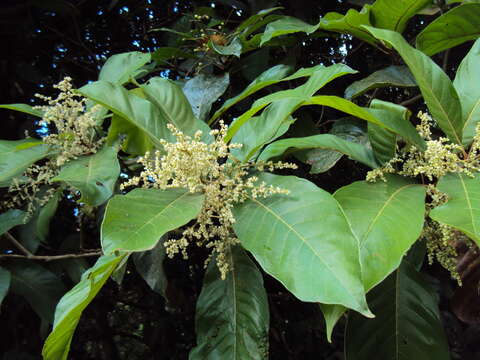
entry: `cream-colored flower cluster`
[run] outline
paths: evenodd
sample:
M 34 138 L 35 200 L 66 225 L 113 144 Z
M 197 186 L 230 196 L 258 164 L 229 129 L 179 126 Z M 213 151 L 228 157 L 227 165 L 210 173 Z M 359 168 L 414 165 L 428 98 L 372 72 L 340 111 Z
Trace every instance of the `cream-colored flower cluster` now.
M 48 105 L 36 106 L 35 109 L 44 112 L 40 125 L 54 125 L 54 131 L 43 138 L 45 144 L 51 145 L 52 155 L 48 160 L 30 166 L 24 173 L 21 179 L 14 179 L 9 189 L 10 199 L 4 202 L 6 208 L 12 208 L 26 206 L 27 212 L 31 214 L 35 207 L 44 205 L 54 195 L 54 189 L 47 190 L 39 197 L 39 191 L 46 185 L 51 185 L 51 179 L 57 175 L 62 165 L 81 156 L 95 153 L 103 145 L 104 139 L 99 137 L 96 131 L 96 115 L 99 107 L 95 106 L 88 110 L 86 108 L 86 99 L 75 93 L 69 76 L 53 87 L 60 90 L 58 97 L 54 99 L 36 93 L 36 97 L 46 101 Z
M 480 130 L 478 126 L 469 154 L 467 154 L 461 145 L 452 143 L 446 137 L 441 137 L 433 140 L 431 131 L 432 119 L 428 114 L 419 112 L 418 116 L 421 122 L 417 127 L 417 131 L 426 141 L 426 150 L 422 151 L 413 145 L 408 147 L 402 152 L 398 154 L 380 168 L 374 169 L 367 174 L 367 181 L 375 181 L 379 179 L 385 180 L 385 174 L 390 173 L 395 173 L 406 176 L 415 177 L 419 175 L 426 178 L 430 181 L 437 179 L 449 173 L 463 173 L 472 176 L 474 172 L 480 171 L 480 163 L 479 159 L 480 149 Z
M 199 192 L 204 193 L 205 197 L 204 203 L 194 225 L 189 226 L 184 230 L 180 239 L 169 239 L 165 243 L 167 253 L 170 258 L 180 252 L 187 258 L 186 248 L 193 242 L 200 246 L 213 249 L 211 255 L 216 255 L 217 265 L 224 279 L 231 266 L 228 255 L 230 248 L 239 242 L 232 229 L 235 220 L 232 210 L 235 204 L 243 202 L 249 198 L 265 197 L 275 194 L 288 194 L 287 190 L 258 182 L 258 178 L 249 174 L 251 170 L 270 170 L 286 168 L 296 168 L 296 165 L 282 162 L 241 163 L 231 155 L 230 150 L 242 146 L 238 144 L 226 144 L 225 139 L 227 128 L 221 121 L 219 130 L 213 130 L 209 133 L 215 137 L 215 141 L 209 144 L 201 141 L 202 132 L 198 131 L 193 137 L 187 136 L 172 125 L 167 125 L 176 138 L 176 142 L 172 143 L 162 140 L 163 151 L 157 151 L 153 154 L 148 153 L 138 161 L 145 167 L 138 177 L 134 177 L 122 185 L 122 188 L 141 184 L 145 187 L 162 189 L 177 188 L 184 188 L 192 193 Z

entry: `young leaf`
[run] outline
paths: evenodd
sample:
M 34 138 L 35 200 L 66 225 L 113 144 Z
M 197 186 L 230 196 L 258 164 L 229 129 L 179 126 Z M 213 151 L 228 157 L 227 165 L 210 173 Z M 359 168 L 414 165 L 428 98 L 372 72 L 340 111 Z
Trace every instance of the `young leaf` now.
M 480 62 L 480 40 L 477 40 L 473 45 L 469 52 L 464 58 L 459 66 L 453 83 L 456 90 L 459 95 L 462 109 L 462 115 L 464 123 L 462 140 L 464 145 L 468 146 L 472 141 L 475 134 L 475 130 L 476 126 L 480 120 L 480 89 L 478 85 L 478 81 L 480 78 L 480 68 L 478 65 Z
M 164 139 L 175 140 L 166 126 L 168 121 L 156 106 L 150 102 L 128 91 L 121 86 L 107 81 L 100 80 L 84 86 L 78 90 L 81 94 L 95 101 L 130 123 L 148 135 L 155 145 L 160 146 L 160 140 Z
M 0 307 L 2 303 L 9 290 L 10 285 L 11 281 L 11 275 L 9 271 L 5 269 L 0 267 Z
M 202 140 L 208 143 L 212 141 L 212 137 L 209 133 L 210 129 L 207 124 L 195 117 L 192 107 L 180 86 L 169 80 L 158 77 L 149 80 L 148 83 L 141 87 L 146 97 L 157 109 L 162 119 L 162 123 L 170 123 L 185 134 L 192 136 L 200 129 L 202 132 Z
M 228 45 L 224 46 L 217 44 L 213 41 L 209 41 L 209 46 L 217 53 L 221 55 L 228 56 L 235 56 L 239 58 L 242 52 L 242 44 L 239 38 L 235 37 Z
M 283 18 L 270 23 L 267 25 L 261 39 L 260 46 L 261 46 L 273 38 L 284 35 L 299 32 L 304 32 L 308 35 L 314 32 L 319 28 L 319 24 L 315 25 L 311 25 L 297 18 L 286 16 Z
M 358 161 L 372 168 L 378 167 L 372 150 L 363 145 L 352 142 L 331 134 L 321 134 L 308 137 L 298 138 L 291 138 L 279 140 L 267 146 L 260 155 L 258 160 L 268 160 L 282 155 L 286 153 L 290 153 L 304 149 L 312 149 L 317 148 L 334 150 L 347 155 L 354 160 Z
M 389 67 L 379 70 L 360 80 L 354 82 L 346 88 L 344 95 L 346 99 L 351 99 L 361 95 L 370 90 L 377 88 L 390 86 L 397 87 L 416 87 L 417 85 L 408 67 L 392 65 Z
M 121 85 L 138 76 L 142 71 L 140 68 L 151 60 L 151 54 L 134 51 L 114 55 L 108 58 L 100 71 L 99 80 L 104 80 Z
M 480 17 L 480 3 L 467 3 L 456 7 L 447 12 L 436 19 L 424 28 L 421 33 L 417 35 L 416 42 L 416 47 L 426 54 L 430 56 L 463 43 L 467 41 L 477 39 L 480 35 L 479 21 Z
M 109 255 L 100 257 L 92 268 L 83 274 L 80 282 L 63 296 L 57 306 L 55 313 L 55 319 L 52 331 L 45 342 L 42 353 L 44 360 L 66 360 L 67 358 L 74 332 L 83 311 L 94 298 L 120 262 L 127 254 L 121 256 Z
M 401 33 L 404 31 L 408 21 L 416 14 L 432 2 L 432 0 L 378 0 L 371 6 L 372 22 L 373 26 L 380 28 L 391 30 Z
M 40 141 L 35 139 L 14 140 L 16 141 L 4 140 L 0 140 L 0 187 L 8 187 L 10 184 L 13 178 L 21 176 L 28 167 L 37 161 L 47 156 L 50 152 L 50 146 L 44 144 Z
M 375 319 L 366 319 L 354 313 L 349 315 L 345 335 L 345 360 L 369 360 L 373 358 L 399 360 L 410 360 L 414 359 L 431 360 L 450 360 L 448 344 L 444 333 L 434 290 L 422 274 L 406 261 L 403 261 L 399 269 L 368 294 L 367 298 L 376 314 Z
M 27 217 L 27 213 L 23 211 L 16 209 L 10 209 L 4 213 L 0 214 L 0 235 L 1 235 L 8 231 L 12 228 L 16 226 L 24 223 Z
M 164 271 L 163 261 L 164 261 L 166 253 L 164 243 L 166 237 L 165 235 L 163 240 L 162 238 L 153 249 L 147 251 L 134 253 L 132 256 L 137 271 L 153 291 L 165 297 L 165 293 L 167 286 L 167 278 Z
M 215 113 L 209 121 L 209 125 L 219 117 L 231 107 L 242 100 L 265 87 L 276 83 L 280 81 L 290 72 L 291 68 L 286 65 L 277 65 L 262 73 L 254 80 L 238 95 L 225 101 L 221 108 L 215 112 Z
M 101 229 L 102 247 L 106 255 L 116 251 L 145 251 L 153 248 L 164 234 L 185 224 L 197 216 L 203 204 L 204 195 L 198 193 L 192 194 L 185 190 L 173 189 L 164 190 L 136 188 L 126 195 L 115 195 L 108 203 Z
M 463 129 L 463 122 L 461 114 L 461 107 L 458 95 L 452 83 L 448 77 L 438 65 L 426 55 L 410 46 L 404 38 L 398 33 L 388 30 L 383 30 L 365 26 L 365 28 L 377 38 L 389 44 L 395 48 L 408 66 L 414 76 L 423 96 L 432 115 L 435 120 L 451 141 L 456 143 L 461 144 L 462 133 Z
M 307 181 L 293 176 L 280 176 L 264 173 L 259 176 L 259 181 L 263 181 L 267 184 L 289 190 L 290 195 L 277 195 L 266 198 L 252 198 L 234 208 L 235 222 L 234 229 L 243 246 L 252 253 L 264 270 L 278 280 L 302 301 L 319 302 L 342 305 L 360 312 L 366 316 L 372 316 L 366 304 L 360 269 L 358 243 L 351 231 L 345 215 L 336 200 L 327 192 Z
M 435 208 L 430 211 L 430 217 L 439 222 L 453 227 L 463 232 L 480 246 L 480 175 L 477 174 L 472 178 L 464 174 L 455 173 L 446 175 L 439 180 L 437 187 L 439 191 L 447 194 L 448 200 L 446 203 Z
M 55 308 L 59 300 L 66 291 L 64 284 L 56 275 L 39 264 L 35 262 L 21 259 L 16 259 L 16 261 L 5 265 L 5 267 L 11 274 L 11 282 L 10 289 L 12 292 L 23 296 L 41 318 L 49 323 L 53 322 L 53 317 Z
M 98 206 L 102 204 L 112 196 L 116 182 L 120 172 L 120 166 L 117 158 L 118 146 L 105 146 L 95 154 L 83 157 L 69 162 L 62 167 L 58 175 L 51 180 L 57 182 L 62 181 L 79 190 L 82 194 L 80 201 L 88 204 L 92 206 Z
M 183 88 L 183 91 L 189 102 L 196 117 L 202 121 L 206 121 L 211 109 L 212 105 L 219 97 L 223 95 L 229 84 L 229 74 L 225 72 L 222 76 L 207 75 L 202 73 L 194 77 L 186 82 Z
M 268 359 L 268 343 L 269 315 L 267 295 L 263 285 L 262 275 L 254 263 L 248 256 L 241 247 L 237 246 L 230 251 L 230 259 L 234 268 L 227 274 L 226 280 L 222 280 L 215 261 L 211 261 L 205 275 L 203 287 L 197 302 L 196 319 L 197 346 L 190 353 L 189 360 L 204 359 Z
M 0 105 L 0 108 L 2 108 L 16 111 L 21 112 L 41 118 L 43 116 L 43 112 L 39 110 L 35 109 L 31 106 L 26 104 L 2 104 L 4 105 Z

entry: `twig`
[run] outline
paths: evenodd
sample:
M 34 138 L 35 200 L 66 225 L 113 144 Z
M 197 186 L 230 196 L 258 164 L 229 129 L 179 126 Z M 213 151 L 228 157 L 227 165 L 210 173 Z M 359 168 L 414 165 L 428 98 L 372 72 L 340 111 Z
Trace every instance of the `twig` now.
M 69 254 L 49 256 L 43 256 L 31 255 L 31 256 L 15 254 L 10 254 L 0 255 L 0 259 L 9 258 L 18 258 L 32 260 L 50 261 L 66 259 L 75 258 L 79 258 L 97 256 L 103 255 L 101 250 L 97 250 L 95 251 L 88 252 L 76 254 Z
M 400 105 L 405 106 L 411 105 L 417 101 L 422 98 L 422 94 L 419 94 L 411 98 L 400 103 Z
M 25 254 L 24 256 L 28 257 L 35 256 L 27 249 L 7 231 L 4 235 L 23 253 Z
M 447 49 L 444 54 L 442 68 L 445 71 L 443 72 L 447 72 L 447 69 L 449 57 L 450 49 Z

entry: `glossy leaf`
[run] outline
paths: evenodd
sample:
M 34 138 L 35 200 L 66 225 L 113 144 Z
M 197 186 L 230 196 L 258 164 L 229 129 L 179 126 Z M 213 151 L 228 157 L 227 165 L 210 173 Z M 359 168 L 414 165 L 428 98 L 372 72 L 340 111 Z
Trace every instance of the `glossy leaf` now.
M 122 149 L 126 153 L 134 155 L 143 155 L 154 147 L 154 142 L 150 136 L 142 130 L 130 122 L 125 120 L 116 114 L 113 114 L 108 132 L 107 140 L 107 144 L 111 146 L 115 144 L 120 139 L 124 139 L 121 143 Z
M 230 251 L 229 255 L 232 262 L 233 268 L 228 274 L 225 280 L 222 280 L 215 261 L 211 261 L 205 275 L 202 291 L 197 301 L 196 318 L 197 345 L 190 353 L 189 360 L 204 359 L 268 359 L 268 345 L 269 315 L 267 295 L 263 285 L 262 275 L 254 263 L 239 246 Z
M 346 113 L 380 126 L 400 135 L 412 143 L 416 144 L 420 149 L 424 149 L 426 147 L 425 142 L 420 136 L 413 125 L 409 122 L 392 115 L 390 110 L 370 108 L 363 108 L 345 99 L 335 96 L 314 96 L 304 103 L 304 105 L 319 105 L 328 106 L 337 109 Z
M 437 189 L 441 192 L 446 193 L 448 197 L 447 203 L 439 206 L 430 211 L 430 217 L 438 222 L 449 225 L 463 232 L 480 246 L 480 175 L 477 174 L 472 178 L 463 174 L 448 174 L 441 178 L 437 185 Z
M 373 45 L 376 45 L 376 40 L 369 32 L 362 28 L 362 25 L 371 25 L 370 20 L 370 5 L 365 5 L 360 12 L 354 9 L 349 9 L 345 15 L 335 12 L 330 12 L 321 18 L 319 30 L 322 30 L 350 34 Z
M 82 194 L 80 201 L 93 206 L 98 206 L 102 204 L 112 196 L 116 182 L 120 173 L 120 166 L 117 158 L 118 146 L 105 146 L 94 155 L 85 156 L 69 162 L 62 167 L 58 175 L 51 180 L 55 182 L 62 181 L 79 190 Z
M 357 239 L 352 234 L 344 213 L 334 198 L 328 193 L 306 180 L 291 176 L 280 176 L 264 173 L 259 176 L 259 181 L 291 191 L 289 195 L 278 195 L 265 198 L 250 199 L 234 208 L 235 222 L 234 229 L 243 246 L 252 253 L 264 270 L 278 280 L 300 300 L 333 304 L 340 304 L 358 311 L 367 316 L 372 316 L 366 304 L 361 277 Z
M 165 235 L 163 240 L 162 238 L 153 249 L 147 251 L 134 253 L 132 256 L 137 271 L 153 291 L 164 296 L 167 286 L 167 278 L 164 269 L 163 261 L 164 261 L 166 255 L 164 243 L 166 237 Z
M 196 117 L 202 121 L 206 121 L 211 109 L 212 105 L 226 90 L 230 82 L 228 73 L 224 73 L 223 75 L 219 76 L 200 74 L 187 81 L 183 87 L 183 91 L 189 102 Z
M 151 57 L 150 53 L 145 53 L 134 51 L 114 55 L 108 58 L 101 70 L 99 76 L 99 80 L 103 80 L 122 85 L 130 80 L 135 78 L 141 72 L 140 68 L 150 61 Z
M 328 67 L 318 66 L 308 69 L 301 69 L 294 74 L 282 80 L 286 80 L 306 76 L 310 76 L 308 80 L 302 85 L 294 89 L 276 92 L 256 100 L 250 109 L 235 120 L 230 126 L 226 137 L 226 141 L 230 140 L 244 123 L 253 117 L 258 112 L 271 103 L 279 102 L 278 109 L 275 110 L 276 115 L 269 118 L 268 126 L 276 130 L 293 112 L 305 102 L 309 100 L 317 91 L 328 83 L 339 77 L 347 74 L 351 74 L 356 72 L 349 67 L 343 64 L 336 64 Z
M 35 262 L 21 259 L 16 259 L 15 261 L 5 265 L 5 267 L 11 274 L 11 281 L 10 290 L 15 293 L 24 297 L 25 299 L 42 319 L 48 322 L 53 322 L 53 317 L 55 308 L 59 300 L 66 291 L 64 284 L 56 275 L 39 264 Z
M 13 178 L 21 176 L 28 167 L 37 161 L 47 156 L 50 151 L 50 147 L 35 139 L 25 139 L 21 140 L 16 140 L 12 141 L 8 140 L 0 140 L 0 187 L 8 187 L 10 184 Z
M 273 38 L 284 35 L 293 33 L 302 32 L 306 33 L 307 35 L 313 33 L 318 29 L 319 25 L 312 25 L 305 22 L 295 17 L 285 16 L 283 18 L 270 23 L 267 25 L 261 39 L 260 46 L 262 46 Z
M 391 131 L 372 123 L 368 123 L 368 134 L 373 151 L 377 160 L 382 164 L 387 162 L 394 157 L 396 151 L 397 135 Z M 395 104 L 375 99 L 373 99 L 370 105 L 371 108 L 378 109 L 383 109 L 388 112 L 388 116 L 395 117 L 397 122 L 409 122 L 410 113 L 407 109 L 400 105 Z
M 279 64 L 265 71 L 256 78 L 238 95 L 225 101 L 221 108 L 215 112 L 215 113 L 209 121 L 210 124 L 219 117 L 231 107 L 245 98 L 267 86 L 277 83 L 287 75 L 291 68 L 288 66 Z
M 352 142 L 331 134 L 321 134 L 308 137 L 298 138 L 291 138 L 279 140 L 267 146 L 259 156 L 259 160 L 267 160 L 278 157 L 282 155 L 287 154 L 304 149 L 312 149 L 317 148 L 334 150 L 347 155 L 354 160 L 358 161 L 372 168 L 376 168 L 378 165 L 373 154 L 372 150 L 363 145 Z
M 8 293 L 11 281 L 11 275 L 9 271 L 1 267 L 0 268 L 0 307 L 5 297 Z
M 425 53 L 430 56 L 463 43 L 467 41 L 476 39 L 480 37 L 480 30 L 479 26 L 480 16 L 480 3 L 465 3 L 450 10 L 436 19 L 424 28 L 421 33 L 417 35 L 416 42 L 416 47 Z
M 27 218 L 27 213 L 23 211 L 16 209 L 10 209 L 4 213 L 0 214 L 0 235 L 1 235 L 8 231 L 12 228 L 16 226 L 24 223 Z
M 202 140 L 206 142 L 211 142 L 212 138 L 209 133 L 210 129 L 204 122 L 196 118 L 189 101 L 180 87 L 170 80 L 156 77 L 149 80 L 147 84 L 141 87 L 146 97 L 158 110 L 162 123 L 170 123 L 187 135 L 193 136 L 199 130 L 203 131 Z
M 378 0 L 371 6 L 372 22 L 373 26 L 380 28 L 391 30 L 401 33 L 404 31 L 408 21 L 421 10 L 433 2 L 430 0 Z
M 2 108 L 16 111 L 21 112 L 38 117 L 42 117 L 43 116 L 43 112 L 37 109 L 35 109 L 31 106 L 26 104 L 2 104 L 1 106 L 0 104 L 0 109 Z
M 57 306 L 55 313 L 55 319 L 52 331 L 45 342 L 42 353 L 44 360 L 66 360 L 67 358 L 74 332 L 79 321 L 83 311 L 94 298 L 108 279 L 119 263 L 126 255 L 119 256 L 111 255 L 100 257 L 92 268 L 83 274 L 80 282 L 63 296 Z
M 462 117 L 464 122 L 462 143 L 468 146 L 472 141 L 475 134 L 475 128 L 480 120 L 480 89 L 478 85 L 480 78 L 480 68 L 478 65 L 480 62 L 480 40 L 477 40 L 473 45 L 469 52 L 464 58 L 459 66 L 453 83 L 458 94 L 459 94 L 462 110 Z
M 370 27 L 364 27 L 376 37 L 394 47 L 401 56 L 414 76 L 432 116 L 451 141 L 456 143 L 461 144 L 463 126 L 463 122 L 461 114 L 461 107 L 458 95 L 449 78 L 437 64 L 431 59 L 420 51 L 413 48 L 407 42 L 400 34 L 392 31 L 378 29 Z
M 109 254 L 115 251 L 145 251 L 153 248 L 164 234 L 185 224 L 197 216 L 203 204 L 204 195 L 199 193 L 192 194 L 185 190 L 175 189 L 162 190 L 137 188 L 125 195 L 115 195 L 108 203 L 101 229 L 102 245 L 105 254 Z
M 391 86 L 396 87 L 416 87 L 417 85 L 408 67 L 392 65 L 389 67 L 379 70 L 360 80 L 354 82 L 346 88 L 344 95 L 346 99 L 351 99 L 361 95 L 366 92 L 373 89 L 378 88 Z
M 168 122 L 158 108 L 150 102 L 128 91 L 120 85 L 105 81 L 96 81 L 79 89 L 80 93 L 102 105 L 114 113 L 130 123 L 148 135 L 155 145 L 160 146 L 160 139 L 169 139 L 174 140 L 170 132 L 166 126 Z
M 350 314 L 347 322 L 345 338 L 345 360 L 389 359 L 396 360 L 410 360 L 414 359 L 431 360 L 446 360 L 450 359 L 448 344 L 444 333 L 434 290 L 422 274 L 405 260 L 398 270 L 391 275 L 368 295 L 368 301 L 376 315 L 375 319 L 366 319 L 354 313 Z

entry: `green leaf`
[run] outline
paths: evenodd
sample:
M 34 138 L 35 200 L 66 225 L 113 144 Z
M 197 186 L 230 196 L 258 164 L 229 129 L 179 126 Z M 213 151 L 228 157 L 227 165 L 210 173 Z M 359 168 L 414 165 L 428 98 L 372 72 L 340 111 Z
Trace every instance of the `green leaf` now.
M 221 108 L 215 112 L 215 113 L 209 121 L 209 125 L 218 118 L 230 108 L 250 95 L 260 90 L 265 87 L 279 82 L 291 71 L 291 67 L 284 65 L 280 64 L 273 67 L 265 71 L 256 78 L 238 95 L 225 101 Z
M 95 154 L 78 158 L 69 162 L 62 167 L 58 175 L 51 180 L 55 182 L 63 181 L 72 187 L 78 189 L 82 195 L 80 201 L 93 206 L 98 206 L 102 204 L 112 196 L 116 182 L 120 173 L 120 166 L 117 158 L 118 146 L 105 146 Z
M 391 30 L 401 33 L 404 31 L 408 21 L 421 10 L 433 2 L 430 0 L 378 0 L 371 6 L 372 22 L 373 26 L 380 28 Z
M 11 273 L 7 270 L 1 267 L 0 268 L 0 307 L 5 297 L 8 293 L 11 281 Z
M 113 146 L 123 135 L 125 139 L 121 142 L 122 150 L 127 153 L 134 155 L 143 155 L 154 147 L 154 142 L 145 132 L 130 122 L 125 120 L 116 114 L 113 114 L 108 132 L 107 143 L 109 146 Z
M 377 38 L 389 44 L 395 48 L 401 56 L 414 76 L 432 116 L 451 141 L 456 143 L 461 144 L 463 126 L 463 122 L 461 114 L 461 107 L 458 95 L 450 79 L 434 61 L 420 51 L 413 48 L 407 42 L 400 34 L 392 31 L 378 29 L 370 27 L 364 27 L 369 31 Z
M 300 77 L 309 76 L 311 77 L 302 85 L 294 89 L 281 91 L 266 96 L 256 100 L 250 109 L 235 120 L 230 126 L 225 140 L 228 141 L 233 137 L 240 127 L 259 111 L 271 103 L 280 102 L 275 106 L 274 117 L 269 115 L 268 126 L 274 129 L 273 133 L 275 133 L 279 126 L 297 109 L 305 102 L 309 100 L 317 91 L 328 83 L 343 75 L 355 73 L 356 71 L 343 64 L 335 64 L 329 67 L 319 66 L 307 69 L 301 69 L 294 74 L 282 80 L 288 80 Z
M 349 9 L 345 15 L 335 12 L 328 12 L 321 20 L 319 29 L 322 30 L 350 34 L 373 45 L 377 42 L 373 36 L 364 29 L 363 30 L 362 25 L 371 25 L 370 20 L 370 5 L 365 5 L 360 12 L 354 9 Z
M 294 155 L 298 160 L 311 165 L 310 174 L 316 174 L 325 172 L 329 170 L 345 155 L 341 152 L 334 150 L 322 148 L 314 148 L 311 149 L 295 152 Z M 364 123 L 354 118 L 348 117 L 335 120 L 329 134 L 334 135 L 349 142 L 356 143 L 360 145 L 365 146 L 367 153 L 371 153 L 370 146 L 366 132 L 366 128 L 363 128 Z M 302 123 L 306 120 L 302 119 Z
M 10 209 L 4 213 L 0 214 L 0 235 L 1 235 L 8 231 L 12 228 L 25 222 L 27 218 L 27 213 L 23 211 L 16 209 Z
M 202 121 L 206 121 L 211 109 L 212 105 L 219 97 L 223 95 L 229 84 L 230 80 L 228 72 L 220 76 L 208 75 L 202 73 L 187 81 L 183 87 L 183 91 L 189 102 L 196 117 Z
M 46 240 L 49 233 L 50 226 L 50 222 L 56 212 L 61 195 L 61 190 L 55 192 L 51 199 L 42 207 L 39 210 L 32 220 L 34 222 L 35 226 L 34 236 L 38 237 L 40 243 Z
M 242 52 L 242 44 L 239 38 L 235 37 L 228 45 L 224 46 L 217 44 L 213 41 L 209 41 L 209 46 L 217 53 L 221 55 L 228 56 L 235 56 L 239 58 Z
M 416 47 L 425 53 L 430 56 L 463 43 L 467 41 L 477 39 L 480 35 L 480 30 L 479 26 L 480 18 L 480 4 L 476 3 L 467 3 L 456 7 L 447 12 L 436 19 L 424 28 L 421 33 L 417 35 L 416 42 Z
M 160 146 L 160 139 L 166 139 L 174 140 L 166 125 L 168 122 L 158 108 L 150 102 L 128 91 L 120 85 L 105 81 L 96 81 L 77 90 L 83 95 L 102 105 L 125 120 L 129 122 L 149 136 L 152 141 L 155 145 Z
M 234 208 L 235 222 L 234 229 L 243 246 L 252 253 L 264 270 L 278 280 L 297 297 L 303 301 L 340 304 L 360 312 L 366 316 L 372 316 L 366 304 L 361 277 L 357 239 L 352 234 L 344 213 L 334 198 L 328 193 L 306 180 L 291 176 L 280 176 L 263 173 L 258 178 L 267 184 L 291 191 L 289 195 L 277 195 L 265 198 L 252 198 Z
M 464 122 L 463 131 L 463 136 L 462 140 L 464 145 L 468 146 L 472 141 L 475 134 L 475 130 L 476 126 L 480 120 L 480 89 L 478 85 L 478 79 L 480 79 L 480 68 L 478 65 L 480 62 L 480 40 L 477 40 L 462 61 L 459 66 L 453 83 L 456 90 L 459 95 L 462 109 L 462 117 Z
M 319 28 L 319 24 L 313 25 L 307 23 L 297 18 L 286 16 L 281 19 L 271 22 L 267 25 L 261 39 L 260 46 L 264 45 L 267 42 L 273 38 L 284 35 L 293 33 L 302 32 L 306 33 L 307 35 L 313 33 Z
M 396 134 L 384 128 L 372 123 L 368 123 L 368 134 L 373 151 L 377 160 L 382 164 L 387 162 L 394 157 L 396 150 L 397 137 Z M 370 105 L 371 108 L 378 109 L 383 109 L 388 111 L 389 116 L 396 118 L 395 122 L 409 122 L 410 113 L 408 109 L 400 105 L 395 104 L 383 101 L 377 99 L 373 99 Z
M 222 280 L 215 261 L 211 261 L 205 275 L 203 287 L 197 302 L 196 319 L 197 345 L 190 353 L 189 360 L 204 359 L 268 359 L 268 345 L 269 315 L 267 295 L 263 285 L 262 275 L 254 263 L 238 245 L 228 253 L 233 268 L 228 274 L 225 280 Z
M 391 65 L 389 67 L 379 70 L 360 80 L 354 82 L 346 88 L 344 95 L 346 99 L 351 99 L 361 95 L 366 92 L 373 89 L 378 88 L 391 86 L 396 87 L 416 87 L 417 85 L 408 67 Z
M 199 193 L 190 193 L 186 190 L 174 189 L 165 190 L 136 188 L 126 195 L 115 195 L 108 203 L 101 229 L 102 245 L 104 252 L 108 254 L 118 250 L 123 251 L 145 251 L 153 248 L 164 234 L 185 224 L 197 216 L 203 204 L 204 195 Z
M 5 265 L 5 267 L 11 274 L 11 281 L 10 290 L 15 293 L 24 297 L 38 315 L 44 320 L 51 323 L 53 318 L 55 307 L 60 299 L 66 291 L 64 284 L 56 275 L 37 263 L 36 262 L 20 259 L 16 259 L 15 261 Z
M 0 140 L 0 187 L 8 187 L 10 184 L 12 179 L 21 176 L 26 169 L 37 161 L 47 156 L 50 151 L 50 146 L 44 144 L 40 141 L 35 139 L 25 139 L 21 140 L 16 140 L 12 141 L 8 140 Z
M 473 178 L 463 174 L 456 174 L 448 174 L 441 178 L 437 185 L 437 189 L 441 192 L 446 193 L 448 197 L 447 203 L 439 206 L 430 211 L 430 217 L 439 222 L 453 227 L 463 232 L 480 246 L 480 176 L 477 172 Z
M 114 55 L 108 58 L 101 70 L 99 76 L 99 80 L 104 80 L 121 85 L 138 76 L 142 72 L 141 67 L 150 61 L 151 57 L 150 53 L 145 53 L 134 51 Z
M 422 185 L 414 184 L 399 176 L 389 176 L 386 182 L 381 181 L 374 183 L 368 183 L 364 181 L 355 182 L 336 191 L 334 196 L 344 211 L 354 234 L 359 239 L 363 282 L 367 291 L 379 283 L 398 267 L 403 256 L 418 238 L 422 231 L 425 213 L 425 190 Z
M 116 268 L 118 264 L 126 255 L 119 256 L 110 255 L 100 257 L 93 267 L 83 274 L 80 282 L 73 288 L 64 295 L 58 304 L 55 313 L 55 319 L 52 331 L 45 342 L 42 353 L 44 360 L 66 360 L 75 329 L 79 321 L 83 311 L 94 298 Z
M 353 360 L 381 359 L 404 360 L 418 359 L 427 360 L 450 360 L 448 345 L 444 332 L 434 291 L 423 275 L 405 260 L 398 270 L 368 294 L 368 300 L 376 314 L 375 319 L 366 319 L 354 313 L 349 315 L 345 337 L 345 360 Z
M 282 9 L 282 7 L 276 7 L 272 8 L 260 10 L 257 14 L 251 16 L 240 24 L 237 28 L 236 31 L 249 34 L 250 33 L 252 28 L 256 29 L 255 25 L 259 23 L 265 16 L 277 10 Z
M 209 134 L 210 130 L 209 126 L 202 121 L 196 118 L 193 112 L 189 101 L 180 87 L 170 80 L 156 77 L 149 80 L 147 84 L 141 87 L 146 97 L 158 110 L 162 123 L 170 123 L 185 134 L 192 136 L 200 129 L 203 134 L 201 139 L 209 144 L 212 140 L 212 136 Z
M 161 239 L 153 249 L 147 251 L 134 253 L 132 256 L 137 271 L 153 291 L 165 297 L 165 293 L 168 281 L 164 269 L 163 263 L 166 254 L 165 250 L 164 241 L 166 238 L 166 234 L 163 239 Z
M 169 63 L 167 61 L 173 58 L 195 58 L 195 56 L 178 48 L 172 47 L 161 47 L 156 49 L 152 54 L 151 52 L 151 59 L 162 65 L 167 64 Z
M 335 96 L 314 96 L 304 103 L 304 105 L 319 105 L 328 106 L 337 109 L 361 119 L 380 126 L 400 135 L 412 143 L 417 145 L 421 149 L 425 149 L 426 145 L 424 140 L 420 136 L 413 125 L 409 122 L 396 116 L 392 116 L 391 110 L 368 108 L 363 108 L 345 99 Z
M 4 105 L 0 105 L 0 108 L 2 108 L 16 111 L 21 112 L 38 117 L 43 117 L 43 112 L 39 110 L 35 109 L 31 106 L 26 104 L 2 104 Z
M 304 149 L 313 149 L 317 148 L 334 150 L 347 155 L 354 160 L 358 161 L 372 168 L 378 167 L 372 150 L 363 145 L 355 143 L 351 141 L 345 140 L 341 137 L 329 134 L 321 134 L 308 137 L 298 138 L 291 138 L 279 140 L 267 146 L 260 155 L 258 160 L 267 160 L 278 157 L 286 153 L 290 153 Z
M 418 238 L 422 231 L 425 213 L 425 190 L 423 186 L 411 183 L 399 176 L 388 176 L 387 182 L 368 183 L 364 181 L 355 182 L 338 190 L 334 196 L 344 211 L 352 230 L 359 242 L 360 248 L 360 261 L 364 287 L 367 292 L 383 280 L 400 265 L 401 259 Z M 344 307 L 322 304 L 321 308 L 324 314 L 327 326 L 327 337 L 330 341 L 333 328 L 346 309 Z

